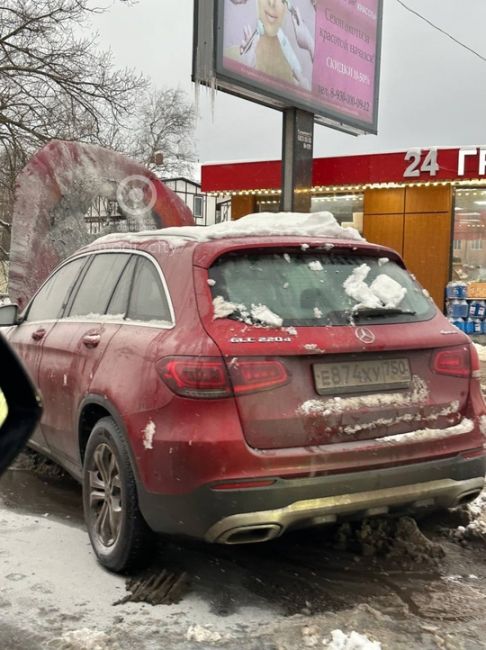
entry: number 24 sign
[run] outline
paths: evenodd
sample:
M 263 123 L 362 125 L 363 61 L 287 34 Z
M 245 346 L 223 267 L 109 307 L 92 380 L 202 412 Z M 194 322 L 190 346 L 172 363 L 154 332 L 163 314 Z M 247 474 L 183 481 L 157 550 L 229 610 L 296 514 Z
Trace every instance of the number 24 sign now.
M 404 172 L 402 177 L 409 178 L 416 178 L 424 174 L 435 177 L 440 169 L 438 162 L 438 148 L 432 148 L 428 150 L 424 150 L 419 148 L 415 148 L 407 151 L 405 155 L 405 161 L 409 163 Z M 467 174 L 470 176 L 476 174 L 480 177 L 486 176 L 486 146 L 476 147 L 462 147 L 456 151 L 457 157 L 457 176 L 461 177 Z
M 410 163 L 404 172 L 403 176 L 407 178 L 413 178 L 420 177 L 421 174 L 428 174 L 435 177 L 440 168 L 437 159 L 437 151 L 436 147 L 424 152 L 422 149 L 410 149 L 405 156 L 405 161 L 410 161 Z

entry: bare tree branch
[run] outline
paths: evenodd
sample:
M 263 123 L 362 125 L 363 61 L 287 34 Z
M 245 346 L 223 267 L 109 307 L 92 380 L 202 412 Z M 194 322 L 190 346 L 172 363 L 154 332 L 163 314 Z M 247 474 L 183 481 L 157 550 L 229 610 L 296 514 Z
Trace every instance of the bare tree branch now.
M 113 64 L 111 52 L 99 51 L 97 35 L 82 36 L 90 14 L 104 11 L 116 1 L 134 4 L 136 0 L 98 0 L 101 6 L 95 6 L 94 0 L 0 0 L 0 259 L 7 259 L 10 235 L 9 220 L 14 198 L 15 178 L 26 162 L 37 149 L 51 139 L 76 140 L 108 146 L 128 154 L 153 168 L 154 153 L 161 151 L 165 162 L 155 169 L 163 175 L 190 175 L 195 158 L 193 136 L 195 116 L 194 109 L 181 90 L 171 89 L 153 91 L 144 77 L 129 69 L 119 70 Z
M 183 91 L 179 89 L 169 88 L 149 91 L 142 96 L 129 129 L 118 129 L 113 135 L 112 146 L 127 153 L 136 159 L 164 176 L 185 175 L 192 176 L 193 165 L 196 160 L 194 145 L 195 110 L 193 105 L 189 103 Z M 157 166 L 154 161 L 157 152 L 162 153 L 163 163 Z

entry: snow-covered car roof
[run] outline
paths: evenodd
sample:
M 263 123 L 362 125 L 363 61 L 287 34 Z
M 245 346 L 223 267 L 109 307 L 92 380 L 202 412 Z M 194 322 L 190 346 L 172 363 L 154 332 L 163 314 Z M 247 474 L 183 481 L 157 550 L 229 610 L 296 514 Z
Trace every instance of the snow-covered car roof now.
M 152 230 L 133 233 L 115 233 L 104 236 L 96 240 L 95 244 L 106 244 L 123 241 L 127 242 L 140 243 L 145 239 L 165 239 L 170 241 L 171 246 L 184 245 L 189 242 L 207 242 L 222 239 L 226 239 L 254 237 L 282 237 L 286 236 L 301 237 L 311 237 L 357 241 L 361 242 L 365 241 L 356 229 L 342 227 L 330 212 L 319 212 L 307 214 L 301 213 L 263 213 L 249 214 L 236 221 L 226 222 L 205 227 L 195 226 L 172 227 L 159 230 Z

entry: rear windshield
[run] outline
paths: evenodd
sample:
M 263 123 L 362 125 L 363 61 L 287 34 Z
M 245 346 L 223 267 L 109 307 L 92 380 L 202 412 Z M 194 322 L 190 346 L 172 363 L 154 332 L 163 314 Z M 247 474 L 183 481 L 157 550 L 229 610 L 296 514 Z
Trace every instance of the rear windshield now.
M 219 258 L 209 270 L 209 279 L 213 300 L 215 318 L 227 317 L 247 322 L 278 326 L 302 326 L 343 325 L 358 322 L 413 322 L 431 318 L 435 312 L 434 304 L 425 292 L 407 271 L 389 259 L 354 254 L 350 252 L 294 251 L 281 253 L 256 252 L 227 254 Z

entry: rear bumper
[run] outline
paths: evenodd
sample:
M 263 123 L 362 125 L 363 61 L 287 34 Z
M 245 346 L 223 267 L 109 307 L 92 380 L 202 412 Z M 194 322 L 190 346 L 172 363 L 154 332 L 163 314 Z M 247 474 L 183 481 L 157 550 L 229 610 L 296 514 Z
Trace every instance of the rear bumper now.
M 486 455 L 469 459 L 458 456 L 449 459 L 376 470 L 292 480 L 277 479 L 271 487 L 228 490 L 214 490 L 208 485 L 186 495 L 157 495 L 148 493 L 139 486 L 139 501 L 141 510 L 147 522 L 155 531 L 172 534 L 183 534 L 219 543 L 242 543 L 264 541 L 280 535 L 290 529 L 335 522 L 341 519 L 361 518 L 382 514 L 398 514 L 426 508 L 432 509 L 453 507 L 476 496 L 483 488 L 486 469 Z

